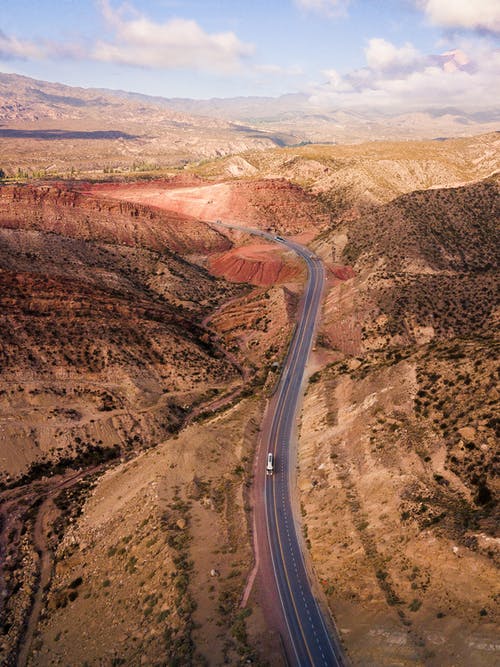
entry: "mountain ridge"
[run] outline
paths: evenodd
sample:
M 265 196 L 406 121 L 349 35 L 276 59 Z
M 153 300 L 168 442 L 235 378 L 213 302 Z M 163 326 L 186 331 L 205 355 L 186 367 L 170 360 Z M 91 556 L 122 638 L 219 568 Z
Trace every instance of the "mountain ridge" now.
M 355 143 L 370 138 L 381 139 L 392 138 L 436 138 L 442 136 L 464 136 L 491 131 L 498 127 L 499 112 L 468 113 L 459 109 L 446 107 L 399 114 L 385 114 L 377 110 L 322 108 L 312 105 L 306 93 L 289 93 L 277 97 L 259 96 L 202 99 L 174 98 L 149 95 L 132 91 L 77 87 L 34 79 L 22 75 L 0 73 L 0 124 L 10 121 L 23 122 L 39 122 L 45 119 L 83 119 L 89 121 L 81 111 L 87 109 L 112 109 L 119 115 L 108 120 L 134 120 L 134 113 L 140 112 L 155 121 L 181 121 L 197 126 L 260 133 L 272 141 L 275 133 L 283 133 L 282 141 L 288 145 L 303 142 L 317 143 L 326 141 Z M 242 123 L 251 126 L 241 128 Z

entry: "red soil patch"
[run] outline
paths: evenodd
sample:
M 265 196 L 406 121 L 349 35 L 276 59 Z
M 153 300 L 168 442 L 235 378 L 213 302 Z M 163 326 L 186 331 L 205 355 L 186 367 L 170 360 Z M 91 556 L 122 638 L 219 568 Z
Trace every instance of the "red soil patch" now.
M 296 280 L 302 276 L 303 270 L 297 260 L 287 260 L 273 247 L 269 245 L 255 244 L 233 249 L 211 260 L 209 266 L 211 272 L 217 276 L 222 276 L 226 279 L 233 282 L 246 282 L 254 285 L 265 286 L 280 284 Z
M 139 246 L 161 252 L 167 249 L 181 254 L 196 253 L 207 254 L 227 250 L 232 244 L 221 232 L 190 218 L 171 211 L 162 211 L 145 206 L 131 198 L 121 197 L 119 187 L 112 186 L 109 195 L 105 196 L 106 188 L 90 188 L 74 191 L 52 185 L 39 187 L 27 186 L 5 186 L 0 189 L 0 227 L 51 232 L 72 238 L 117 243 L 129 246 Z
M 343 281 L 353 278 L 356 275 L 352 267 L 348 266 L 336 265 L 338 266 L 331 267 L 330 270 L 335 277 L 336 278 Z
M 179 181 L 162 181 L 104 184 L 87 187 L 87 191 L 95 195 L 153 206 L 182 215 L 207 221 L 221 220 L 261 228 L 272 227 L 287 236 L 309 234 L 308 240 L 315 237 L 329 222 L 328 216 L 313 197 L 298 186 L 282 179 L 268 179 L 259 181 L 226 182 L 206 184 L 183 184 L 179 187 Z

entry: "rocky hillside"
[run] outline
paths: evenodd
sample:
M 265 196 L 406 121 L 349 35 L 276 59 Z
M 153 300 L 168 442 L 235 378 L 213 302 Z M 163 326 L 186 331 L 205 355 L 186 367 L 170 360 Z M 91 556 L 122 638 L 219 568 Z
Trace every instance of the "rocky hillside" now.
M 285 179 L 263 179 L 255 178 L 248 180 L 226 181 L 213 183 L 199 178 L 186 183 L 187 179 L 178 177 L 166 181 L 102 184 L 89 186 L 88 191 L 94 195 L 153 206 L 169 212 L 208 221 L 222 220 L 226 222 L 272 230 L 280 230 L 282 234 L 293 235 L 307 233 L 311 239 L 329 224 L 331 215 L 328 207 L 313 195 L 300 186 Z M 248 235 L 239 235 L 242 243 L 249 239 Z
M 281 664 L 279 640 L 269 633 L 260 615 L 247 626 L 248 611 L 239 609 L 239 600 L 252 559 L 247 529 L 246 496 L 263 408 L 258 389 L 273 386 L 290 335 L 297 299 L 290 286 L 255 290 L 215 277 L 217 272 L 241 283 L 252 276 L 227 265 L 234 249 L 228 236 L 184 214 L 114 198 L 116 192 L 82 183 L 70 190 L 62 184 L 38 186 L 4 186 L 0 188 L 0 592 L 0 661 L 4 664 L 48 664 L 53 661 L 128 664 L 162 664 L 166 661 L 236 663 L 243 658 L 257 661 L 256 646 Z M 304 278 L 296 262 L 273 257 L 268 248 L 257 257 L 265 286 L 278 274 L 288 282 Z M 173 185 L 164 182 L 155 184 L 161 190 Z
M 488 177 L 500 169 L 499 155 L 500 139 L 498 132 L 464 139 L 451 139 L 444 141 L 382 141 L 350 146 L 315 145 L 271 150 L 262 153 L 250 152 L 234 157 L 222 158 L 190 169 L 201 176 L 235 178 L 248 177 L 284 178 L 305 188 L 318 196 L 323 204 L 329 206 L 334 217 L 355 217 L 359 212 L 389 201 L 402 194 L 421 189 L 453 186 Z
M 341 255 L 341 261 L 352 266 L 358 275 L 369 275 L 364 293 L 357 302 L 375 300 L 379 312 L 366 314 L 363 347 L 386 346 L 396 336 L 398 344 L 416 344 L 423 338 L 432 339 L 436 336 L 447 338 L 487 335 L 495 323 L 496 293 L 495 284 L 499 261 L 500 232 L 498 226 L 500 211 L 498 179 L 491 180 L 458 188 L 417 192 L 401 197 L 369 214 L 352 221 L 347 228 L 347 242 Z
M 155 439 L 178 428 L 191 405 L 239 377 L 239 372 L 203 327 L 200 322 L 228 297 L 236 293 L 235 288 L 212 277 L 203 269 L 182 258 L 177 252 L 203 253 L 230 248 L 228 239 L 194 221 L 125 203 L 107 202 L 58 188 L 1 188 L 0 205 L 1 358 L 2 474 L 17 475 L 44 461 L 67 457 L 89 457 L 91 452 L 112 445 L 126 450 L 153 443 Z
M 310 548 L 330 602 L 346 630 L 345 638 L 355 664 L 366 664 L 367 656 L 376 656 L 377 664 L 389 664 L 397 657 L 411 663 L 493 665 L 498 657 L 491 643 L 498 611 L 491 585 L 500 556 L 496 535 L 498 520 L 498 420 L 494 410 L 498 399 L 498 339 L 499 198 L 498 178 L 457 188 L 421 191 L 400 197 L 321 236 L 315 245 L 335 270 L 325 307 L 321 352 L 331 363 L 312 377 L 303 414 L 304 447 L 301 451 L 301 488 Z
M 292 281 L 301 276 L 305 277 L 305 271 L 293 253 L 280 253 L 269 244 L 246 246 L 242 248 L 235 248 L 211 261 L 210 266 L 211 272 L 218 276 L 222 276 L 231 281 L 249 283 L 255 285 L 268 286 L 277 285 Z
M 173 252 L 183 254 L 205 254 L 229 249 L 231 245 L 226 237 L 191 218 L 171 212 L 166 213 L 136 204 L 106 199 L 102 196 L 96 197 L 85 191 L 85 186 L 80 186 L 83 192 L 67 188 L 63 184 L 51 186 L 29 187 L 21 186 L 0 188 L 0 214 L 3 227 L 43 231 L 86 241 L 95 240 L 132 247 L 144 247 L 157 252 Z

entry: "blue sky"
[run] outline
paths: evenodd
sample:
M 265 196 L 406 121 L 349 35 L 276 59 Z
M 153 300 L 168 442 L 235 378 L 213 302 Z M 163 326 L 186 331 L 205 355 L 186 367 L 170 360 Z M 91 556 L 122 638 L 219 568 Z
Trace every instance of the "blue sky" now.
M 0 71 L 14 72 L 37 78 L 88 87 L 121 88 L 155 95 L 203 98 L 216 96 L 271 95 L 304 90 L 319 102 L 325 99 L 340 106 L 387 105 L 413 94 L 416 104 L 431 105 L 441 89 L 450 95 L 450 101 L 490 91 L 494 76 L 498 74 L 498 35 L 500 31 L 500 2 L 494 0 L 362 0 L 127 0 L 20 0 L 3 4 L 0 16 Z M 459 50 L 442 61 L 432 60 L 432 55 Z

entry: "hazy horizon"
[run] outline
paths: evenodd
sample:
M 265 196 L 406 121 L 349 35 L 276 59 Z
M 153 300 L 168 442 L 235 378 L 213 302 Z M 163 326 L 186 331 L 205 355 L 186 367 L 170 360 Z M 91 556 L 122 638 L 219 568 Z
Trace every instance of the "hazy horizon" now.
M 500 72 L 498 37 L 500 30 L 500 8 L 496 2 L 481 0 L 471 9 L 467 3 L 448 0 L 392 0 L 382 5 L 361 0 L 281 0 L 271 4 L 258 0 L 248 7 L 245 3 L 166 0 L 162 2 L 123 3 L 107 0 L 86 3 L 27 0 L 21 6 L 12 4 L 4 7 L 0 24 L 0 71 L 87 88 L 104 88 L 170 98 L 208 99 L 252 96 L 275 97 L 290 93 L 303 93 L 316 108 L 361 109 L 401 112 L 454 106 L 468 113 L 498 108 L 495 84 Z

